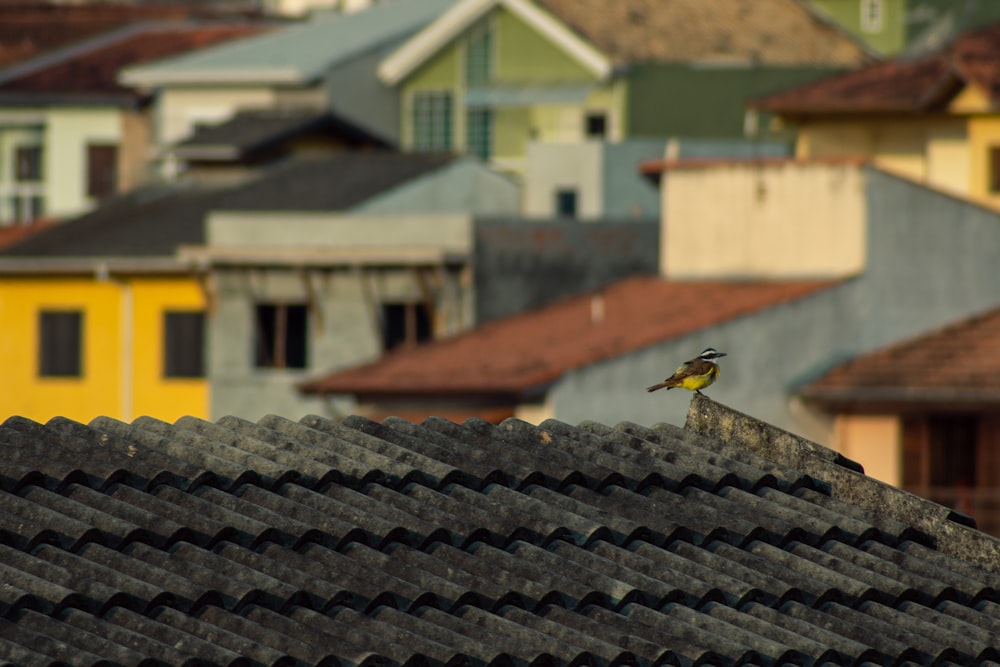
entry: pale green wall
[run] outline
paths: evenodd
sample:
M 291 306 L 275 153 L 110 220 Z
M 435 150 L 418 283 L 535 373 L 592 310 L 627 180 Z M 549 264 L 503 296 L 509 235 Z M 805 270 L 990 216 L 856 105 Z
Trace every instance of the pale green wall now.
M 881 31 L 871 32 L 862 30 L 861 21 L 861 8 L 862 0 L 810 0 L 812 4 L 871 47 L 884 54 L 896 54 L 906 46 L 906 26 L 907 0 L 882 0 L 883 25 Z
M 7 120 L 0 119 L 0 184 L 7 186 L 14 185 L 15 176 L 13 168 L 15 147 L 24 144 L 42 143 L 43 148 L 43 178 L 46 215 L 59 217 L 75 215 L 88 209 L 93 203 L 86 195 L 87 180 L 86 149 L 88 143 L 101 143 L 122 144 L 122 130 L 120 113 L 117 108 L 54 107 L 50 108 L 20 108 L 18 115 Z M 0 214 L 5 221 L 9 212 L 5 207 Z
M 121 145 L 121 124 L 120 113 L 117 108 L 59 108 L 49 109 L 45 137 L 45 148 L 44 165 L 48 191 L 47 211 L 50 215 L 59 216 L 73 215 L 90 207 L 94 203 L 86 196 L 87 179 L 86 148 L 89 143 L 107 143 Z
M 593 76 L 578 63 L 510 12 L 499 10 L 495 13 L 497 44 L 495 78 L 498 83 L 517 83 L 586 82 L 595 80 Z
M 506 106 L 493 109 L 493 155 L 496 159 L 519 161 L 524 157 L 528 140 L 577 141 L 583 139 L 583 120 L 586 110 L 608 111 L 610 130 L 615 138 L 623 135 L 625 95 L 616 94 L 613 84 L 600 85 L 590 72 L 515 15 L 501 8 L 482 20 L 491 22 L 494 31 L 493 84 L 499 87 L 544 85 L 595 86 L 595 91 L 579 104 L 520 106 Z M 466 149 L 466 121 L 464 68 L 466 35 L 462 35 L 432 57 L 402 84 L 403 107 L 401 121 L 402 145 L 408 149 L 413 146 L 412 101 L 415 91 L 453 91 L 452 146 L 458 152 Z

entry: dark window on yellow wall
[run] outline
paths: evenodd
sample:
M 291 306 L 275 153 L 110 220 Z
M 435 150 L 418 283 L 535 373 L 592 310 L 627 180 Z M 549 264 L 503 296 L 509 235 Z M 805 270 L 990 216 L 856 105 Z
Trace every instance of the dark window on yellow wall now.
M 44 310 L 39 313 L 39 375 L 43 377 L 80 377 L 82 373 L 82 337 L 83 312 L 74 310 Z
M 170 378 L 204 378 L 204 313 L 199 311 L 166 311 L 164 315 L 164 376 Z
M 114 194 L 117 188 L 117 170 L 118 146 L 111 144 L 89 144 L 87 148 L 87 196 L 97 199 L 104 199 Z
M 254 314 L 255 324 L 255 366 L 262 368 L 305 368 L 307 360 L 308 318 L 308 307 L 304 304 L 270 303 L 256 305 Z
M 989 190 L 993 193 L 1000 193 L 1000 146 L 992 146 L 989 150 Z
M 389 350 L 399 345 L 408 345 L 429 340 L 432 336 L 431 318 L 427 307 L 420 303 L 411 302 L 407 303 L 387 303 L 382 305 L 383 315 L 383 346 L 385 350 Z

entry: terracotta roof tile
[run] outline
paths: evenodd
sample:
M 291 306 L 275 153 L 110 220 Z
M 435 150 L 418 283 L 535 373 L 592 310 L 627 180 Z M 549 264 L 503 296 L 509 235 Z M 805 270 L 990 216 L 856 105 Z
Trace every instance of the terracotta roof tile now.
M 1000 97 L 1000 23 L 962 35 L 953 43 L 938 53 L 915 60 L 900 59 L 872 65 L 850 72 L 835 75 L 763 98 L 753 103 L 755 107 L 787 114 L 854 112 L 907 112 L 940 109 L 967 84 L 976 85 L 994 99 Z
M 135 97 L 137 93 L 117 83 L 118 72 L 125 66 L 139 64 L 256 33 L 264 29 L 263 25 L 244 23 L 207 25 L 162 23 L 121 32 L 118 38 L 111 37 L 85 53 L 57 60 L 0 83 L 0 99 L 22 98 L 28 96 L 71 98 L 78 96 L 109 95 Z
M 616 62 L 727 60 L 755 61 L 767 64 L 804 64 L 854 66 L 870 60 L 870 54 L 861 43 L 836 26 L 810 11 L 805 4 L 796 0 L 615 0 L 536 0 Z
M 0 67 L 134 23 L 142 21 L 185 18 L 193 12 L 190 8 L 179 5 L 149 5 L 143 6 L 114 4 L 84 5 L 61 5 L 33 2 L 0 2 Z
M 1000 348 L 996 345 L 1000 337 L 1000 310 L 993 311 L 963 320 L 920 337 L 859 356 L 837 366 L 802 389 L 802 395 L 816 399 L 911 399 L 997 400 L 1000 396 Z
M 602 290 L 562 300 L 534 310 L 486 324 L 452 338 L 390 353 L 380 360 L 304 383 L 301 388 L 306 392 L 363 394 L 442 394 L 469 393 L 518 395 L 553 381 L 571 369 L 593 363 L 803 296 L 832 285 L 833 281 L 734 282 L 726 281 L 670 282 L 658 277 L 637 277 L 621 281 Z

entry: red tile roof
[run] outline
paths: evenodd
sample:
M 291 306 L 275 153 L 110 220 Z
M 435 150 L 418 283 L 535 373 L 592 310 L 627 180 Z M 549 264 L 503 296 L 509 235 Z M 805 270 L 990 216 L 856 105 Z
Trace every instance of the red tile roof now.
M 129 5 L 108 3 L 100 4 L 74 5 L 8 1 L 0 3 L 0 68 L 4 66 L 141 21 L 172 19 L 177 20 L 195 16 L 216 14 L 211 10 L 202 10 L 178 4 Z
M 41 96 L 46 98 L 77 99 L 81 96 L 123 96 L 130 99 L 138 97 L 138 93 L 117 83 L 118 71 L 126 66 L 143 63 L 260 32 L 265 27 L 260 24 L 243 23 L 206 25 L 177 22 L 134 27 L 109 37 L 85 53 L 55 60 L 0 84 L 0 98 L 8 99 Z
M 621 281 L 601 290 L 562 300 L 534 310 L 486 324 L 451 338 L 389 353 L 380 360 L 355 368 L 334 373 L 299 386 L 306 393 L 347 393 L 361 396 L 420 395 L 523 395 L 554 381 L 568 371 L 810 294 L 836 283 L 832 281 L 731 282 L 727 281 L 670 282 L 658 277 L 637 277 Z
M 1000 309 L 959 321 L 920 337 L 856 357 L 836 367 L 821 377 L 802 388 L 801 395 L 821 401 L 867 401 L 984 400 L 1000 401 Z
M 966 85 L 972 84 L 980 88 L 994 100 L 1000 100 L 1000 23 L 965 34 L 939 53 L 915 60 L 896 60 L 880 63 L 849 72 L 828 77 L 753 102 L 751 106 L 790 115 L 815 113 L 892 112 L 928 111 L 942 108 Z

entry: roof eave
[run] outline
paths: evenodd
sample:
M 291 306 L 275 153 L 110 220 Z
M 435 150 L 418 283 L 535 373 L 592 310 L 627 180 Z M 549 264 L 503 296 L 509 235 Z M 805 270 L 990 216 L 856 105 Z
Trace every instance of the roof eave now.
M 807 387 L 798 392 L 801 398 L 812 403 L 834 408 L 842 406 L 866 404 L 870 405 L 881 404 L 947 405 L 975 405 L 1000 407 L 1000 389 L 972 390 L 963 388 L 860 387 L 830 388 L 811 388 Z
M 250 69 L 216 68 L 199 70 L 158 68 L 124 68 L 117 78 L 121 85 L 149 88 L 176 85 L 234 85 L 245 84 L 268 85 L 302 85 L 307 84 L 314 79 L 313 75 L 292 67 L 268 67 Z
M 171 256 L 59 256 L 55 257 L 33 256 L 31 257 L 0 257 L 0 276 L 37 275 L 72 275 L 87 274 L 108 275 L 114 273 L 143 274 L 176 274 L 191 273 L 192 264 Z

